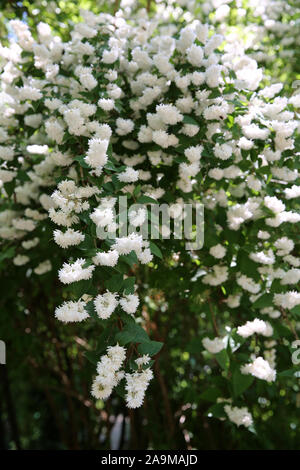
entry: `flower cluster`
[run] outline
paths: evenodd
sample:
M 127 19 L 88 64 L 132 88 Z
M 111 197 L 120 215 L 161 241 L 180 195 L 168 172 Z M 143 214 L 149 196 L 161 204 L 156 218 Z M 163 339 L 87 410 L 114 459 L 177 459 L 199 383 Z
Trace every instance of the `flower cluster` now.
M 111 342 L 97 366 L 97 374 L 91 392 L 96 399 L 106 399 L 116 386 L 123 386 L 127 407 L 141 407 L 152 373 L 149 359 L 160 350 L 159 342 L 151 341 L 144 327 L 145 315 L 138 312 L 143 303 L 139 292 L 146 283 L 143 264 L 155 268 L 161 253 L 156 245 L 143 238 L 139 230 L 146 218 L 146 209 L 132 210 L 128 215 L 132 229 L 130 234 L 100 238 L 101 230 L 111 235 L 123 227 L 122 217 L 114 211 L 117 197 L 124 196 L 131 202 L 169 203 L 171 217 L 186 204 L 203 203 L 205 210 L 205 244 L 202 250 L 185 252 L 184 263 L 179 260 L 185 248 L 180 240 L 170 240 L 163 263 L 185 270 L 177 279 L 186 279 L 185 288 L 178 287 L 176 299 L 198 303 L 198 313 L 208 319 L 202 339 L 204 361 L 215 355 L 230 382 L 233 373 L 242 381 L 249 374 L 270 383 L 276 382 L 275 358 L 277 343 L 283 322 L 291 335 L 281 347 L 288 348 L 294 331 L 294 314 L 299 313 L 300 295 L 297 288 L 300 278 L 299 240 L 297 236 L 299 183 L 299 154 L 296 148 L 300 95 L 284 96 L 282 83 L 263 86 L 263 71 L 245 51 L 227 38 L 227 32 L 186 14 L 181 22 L 164 23 L 171 11 L 165 10 L 164 20 L 160 22 L 161 7 L 152 19 L 141 9 L 136 17 L 130 17 L 130 8 L 122 10 L 115 16 L 82 11 L 83 21 L 70 27 L 70 40 L 66 42 L 52 34 L 48 25 L 40 23 L 34 35 L 25 23 L 18 20 L 11 21 L 16 41 L 1 49 L 0 180 L 2 197 L 0 204 L 0 239 L 15 246 L 14 264 L 31 276 L 48 274 L 57 255 L 45 255 L 50 239 L 54 238 L 56 253 L 65 258 L 57 273 L 66 301 L 54 311 L 56 318 L 63 322 L 98 321 Z M 226 404 L 223 415 L 237 425 L 251 426 L 253 422 L 249 409 Z M 228 12 L 228 2 L 221 2 L 214 16 L 218 24 Z M 271 349 L 265 344 L 266 338 L 275 342 Z M 255 356 L 251 342 L 256 333 Z M 43 259 L 34 256 L 39 247 Z M 225 388 L 230 400 L 231 386 Z M 269 322 L 259 318 L 267 315 Z

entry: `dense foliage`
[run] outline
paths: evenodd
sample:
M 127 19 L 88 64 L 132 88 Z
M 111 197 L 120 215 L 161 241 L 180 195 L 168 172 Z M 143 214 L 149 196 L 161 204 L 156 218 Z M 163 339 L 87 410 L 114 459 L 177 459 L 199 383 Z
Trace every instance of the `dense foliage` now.
M 8 364 L 3 368 L 2 428 L 8 430 L 7 446 L 21 448 L 124 448 L 253 449 L 296 448 L 299 437 L 299 363 L 297 354 L 300 306 L 299 209 L 299 119 L 300 96 L 297 92 L 297 27 L 300 15 L 292 1 L 231 1 L 125 2 L 88 4 L 29 2 L 7 8 L 9 38 L 0 46 L 1 66 L 0 164 L 1 197 L 0 212 L 1 262 L 1 337 L 7 344 Z M 171 223 L 188 221 L 188 207 L 204 207 L 204 226 L 194 219 L 189 230 L 197 239 L 204 229 L 204 246 L 174 237 L 167 222 L 157 214 L 164 204 Z M 141 234 L 154 228 L 158 235 L 155 240 Z

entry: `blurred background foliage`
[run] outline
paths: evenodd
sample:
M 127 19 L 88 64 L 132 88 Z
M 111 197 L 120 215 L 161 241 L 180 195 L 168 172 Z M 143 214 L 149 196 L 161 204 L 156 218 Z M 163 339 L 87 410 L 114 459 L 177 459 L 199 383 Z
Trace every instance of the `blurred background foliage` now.
M 0 253 L 0 336 L 7 344 L 7 366 L 0 365 L 0 448 L 13 449 L 185 449 L 296 449 L 299 444 L 300 417 L 294 413 L 295 405 L 300 408 L 300 388 L 293 378 L 282 377 L 279 398 L 275 386 L 261 382 L 261 392 L 257 401 L 256 391 L 247 390 L 246 402 L 255 403 L 254 416 L 257 423 L 256 433 L 237 427 L 230 422 L 211 418 L 208 411 L 218 394 L 226 385 L 220 369 L 219 377 L 213 379 L 207 388 L 201 387 L 205 376 L 208 383 L 213 368 L 220 367 L 215 360 L 208 366 L 202 366 L 201 335 L 206 332 L 208 319 L 214 324 L 209 302 L 200 308 L 205 293 L 196 291 L 186 298 L 182 264 L 191 263 L 190 258 L 185 259 L 169 256 L 159 270 L 145 268 L 138 278 L 143 279 L 140 289 L 143 300 L 143 319 L 154 340 L 167 342 L 156 361 L 154 381 L 144 407 L 133 412 L 124 406 L 124 400 L 115 394 L 105 402 L 93 400 L 89 393 L 94 367 L 87 359 L 89 350 L 97 346 L 89 341 L 95 334 L 96 323 L 64 326 L 54 319 L 54 309 L 61 301 L 61 291 L 56 272 L 63 259 L 53 259 L 54 269 L 41 280 L 26 277 L 26 270 L 7 265 Z M 0 0 L 0 34 L 4 45 L 8 40 L 5 24 L 11 19 L 20 18 L 32 26 L 44 21 L 65 40 L 69 40 L 67 23 L 80 21 L 80 8 L 112 13 L 118 8 L 119 2 L 90 0 L 64 1 L 28 1 Z M 272 60 L 262 63 L 272 80 L 282 79 L 290 90 L 295 79 L 300 78 L 299 50 L 288 61 L 278 54 L 281 46 L 274 35 L 264 37 Z M 137 5 L 154 11 L 156 2 L 139 1 Z M 196 3 L 196 14 L 204 19 L 202 0 Z M 6 246 L 0 250 L 7 257 L 13 257 L 15 253 Z M 228 21 L 229 27 L 235 26 L 234 9 Z M 51 239 L 52 229 L 49 223 L 49 229 L 42 235 Z M 299 27 L 300 12 L 292 20 Z M 287 47 L 297 51 L 292 40 Z M 259 18 L 253 18 L 254 23 L 260 22 Z M 293 403 L 296 391 L 297 403 Z M 287 16 L 282 21 L 291 21 Z M 296 6 L 296 0 L 289 3 Z M 191 265 L 191 272 L 197 267 Z M 42 260 L 46 255 L 40 254 Z

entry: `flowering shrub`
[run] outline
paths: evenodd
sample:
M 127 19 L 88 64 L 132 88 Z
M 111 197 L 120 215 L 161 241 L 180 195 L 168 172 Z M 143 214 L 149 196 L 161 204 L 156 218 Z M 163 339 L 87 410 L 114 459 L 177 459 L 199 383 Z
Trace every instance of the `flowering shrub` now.
M 225 47 L 226 52 L 230 54 L 238 49 L 245 50 L 247 56 L 257 61 L 258 65 L 264 67 L 265 78 L 272 81 L 283 80 L 285 84 L 291 84 L 297 72 L 299 74 L 298 59 L 299 36 L 297 32 L 299 25 L 299 11 L 293 1 L 270 0 L 248 0 L 244 1 L 236 0 L 216 0 L 208 1 L 202 0 L 198 2 L 187 3 L 187 8 L 191 8 L 193 3 L 197 13 L 205 19 L 209 15 L 211 21 L 220 33 L 226 35 L 228 43 Z M 251 62 L 251 69 L 255 68 L 255 62 Z
M 194 371 L 184 378 L 196 386 L 184 400 L 191 409 L 204 401 L 206 414 L 255 431 L 261 418 L 256 408 L 259 397 L 269 400 L 279 395 L 283 382 L 289 381 L 288 390 L 294 407 L 297 390 L 297 367 L 291 362 L 292 344 L 297 337 L 300 296 L 299 287 L 300 271 L 298 223 L 299 167 L 297 110 L 300 106 L 300 95 L 284 96 L 281 82 L 263 87 L 264 71 L 239 48 L 227 52 L 226 38 L 215 31 L 214 25 L 187 17 L 178 22 L 158 13 L 150 18 L 144 10 L 138 10 L 133 17 L 126 7 L 114 16 L 81 11 L 82 20 L 70 29 L 70 41 L 64 42 L 43 22 L 33 33 L 23 21 L 15 20 L 9 22 L 17 41 L 0 50 L 3 62 L 0 125 L 1 235 L 4 260 L 9 259 L 32 284 L 47 282 L 47 276 L 58 276 L 59 301 L 53 313 L 58 323 L 92 322 L 89 332 L 92 347 L 85 355 L 93 363 L 95 374 L 91 389 L 94 400 L 105 400 L 116 393 L 124 398 L 128 408 L 141 408 L 155 369 L 161 381 L 158 361 L 166 354 L 171 356 L 175 338 L 194 360 Z M 168 204 L 168 213 L 173 221 L 177 212 L 186 219 L 186 205 L 204 204 L 204 246 L 187 248 L 184 240 L 173 238 L 162 223 L 158 241 L 142 237 L 141 226 L 151 224 L 151 206 Z M 117 206 L 120 196 L 135 207 L 122 213 Z M 164 318 L 161 332 L 154 329 L 153 316 Z M 122 233 L 128 217 L 131 231 Z M 177 326 L 173 326 L 172 315 L 177 311 Z

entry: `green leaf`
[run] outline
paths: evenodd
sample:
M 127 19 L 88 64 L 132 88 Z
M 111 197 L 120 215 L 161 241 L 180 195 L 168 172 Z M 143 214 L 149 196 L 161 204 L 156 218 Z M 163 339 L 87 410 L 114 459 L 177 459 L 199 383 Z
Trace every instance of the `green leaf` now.
M 83 295 L 88 293 L 92 285 L 92 279 L 88 279 L 90 280 L 83 280 L 72 283 L 70 287 L 69 288 L 72 293 L 78 298 L 82 296 Z
M 113 162 L 108 161 L 104 166 L 105 169 L 112 171 L 118 171 L 118 167 L 117 169 L 114 164 L 113 163 Z
M 145 342 L 139 345 L 138 348 L 139 353 L 144 354 L 148 354 L 151 356 L 153 356 L 159 352 L 163 346 L 163 344 L 162 342 L 152 341 L 147 341 L 149 342 Z
M 126 168 L 126 166 L 122 165 L 123 166 L 116 167 L 112 161 L 108 161 L 104 167 L 105 169 L 116 172 L 121 172 L 125 170 Z
M 256 263 L 249 258 L 249 255 L 250 251 L 248 253 L 245 248 L 241 250 L 237 257 L 237 264 L 239 267 L 241 272 L 249 277 L 255 279 L 253 280 L 258 281 L 260 278 L 259 274 L 257 269 L 258 267 L 257 263 Z M 251 249 L 248 247 L 249 251 Z
M 12 258 L 15 254 L 15 247 L 11 247 L 7 249 L 2 248 L 4 249 L 3 250 L 0 254 L 0 262 L 1 262 L 6 259 Z
M 218 88 L 216 89 L 214 89 L 210 94 L 208 97 L 209 99 L 213 99 L 218 97 L 222 95 L 221 94 Z
M 131 267 L 135 264 L 139 263 L 138 262 L 138 259 L 136 254 L 135 251 L 133 251 L 127 255 L 123 255 L 119 256 L 119 261 L 122 261 L 127 264 Z
M 163 257 L 162 253 L 158 246 L 153 242 L 151 241 L 150 243 L 150 247 L 151 253 L 157 256 L 162 259 Z
M 100 358 L 98 353 L 95 351 L 86 351 L 84 354 L 84 355 L 89 361 L 90 362 L 94 365 L 96 365 Z
M 90 224 L 91 220 L 90 217 L 90 213 L 89 211 L 85 211 L 79 214 L 78 215 L 80 219 L 81 220 L 86 224 Z
M 283 371 L 279 372 L 278 375 L 280 377 L 294 377 L 297 371 L 298 373 L 300 372 L 299 369 L 297 370 L 293 368 L 294 369 L 290 369 Z
M 84 168 L 90 168 L 88 164 L 84 161 L 84 156 L 78 156 L 73 159 L 78 162 L 79 162 L 80 166 Z
M 142 195 L 144 196 L 142 196 L 137 199 L 137 203 L 140 204 L 148 204 L 146 203 L 154 204 L 158 204 L 158 201 L 148 196 Z
M 6 192 L 9 197 L 11 197 L 14 192 L 16 184 L 16 180 L 14 178 L 14 180 L 10 182 L 4 183 L 4 187 Z
M 134 292 L 135 277 L 133 276 L 134 277 L 129 277 L 124 280 L 123 283 L 124 294 L 126 295 L 133 294 Z
M 183 121 L 181 121 L 185 124 L 190 124 L 195 125 L 199 127 L 199 124 L 195 119 L 188 115 L 184 115 Z
M 30 179 L 26 171 L 22 170 L 19 170 L 17 176 L 19 180 L 23 182 L 28 181 L 30 181 Z
M 131 324 L 135 325 L 136 323 L 134 317 L 131 315 L 129 315 L 123 311 L 120 311 L 118 315 L 122 320 L 125 325 L 129 325 Z
M 121 289 L 123 285 L 123 274 L 114 274 L 110 279 L 105 282 L 105 286 L 109 291 L 114 292 L 119 292 Z
M 225 403 L 217 403 L 209 408 L 207 412 L 207 415 L 211 415 L 216 418 L 223 418 L 227 417 L 226 412 L 225 414 L 224 407 Z
M 83 250 L 91 250 L 95 249 L 94 241 L 92 237 L 90 235 L 86 234 L 85 233 L 85 237 L 83 241 L 78 245 L 78 249 Z
M 300 305 L 299 305 L 295 306 L 295 307 L 291 309 L 291 313 L 296 314 L 294 315 L 299 315 L 300 317 Z
M 92 300 L 85 305 L 85 309 L 89 315 L 91 317 L 98 320 L 99 318 L 95 310 L 94 303 Z
M 103 331 L 99 337 L 98 336 L 96 351 L 99 357 L 100 357 L 102 353 L 106 350 L 109 345 L 109 340 L 114 337 L 117 332 L 119 331 L 117 327 L 116 326 L 108 325 Z M 102 324 L 104 324 L 110 320 L 102 320 Z
M 125 386 L 125 381 L 123 380 L 121 380 L 118 385 L 114 388 L 114 390 L 120 397 L 124 399 L 126 393 Z
M 222 396 L 222 394 L 221 390 L 215 387 L 211 387 L 209 388 L 200 394 L 199 398 L 202 400 L 203 400 L 215 403 L 217 399 L 217 398 Z
M 224 348 L 223 350 L 216 354 L 215 353 L 215 357 L 217 361 L 223 370 L 228 371 L 230 363 L 229 357 L 226 350 Z
M 139 183 L 135 188 L 133 192 L 134 197 L 137 197 L 141 190 L 142 187 Z
M 239 396 L 246 390 L 250 387 L 254 380 L 254 377 L 251 375 L 246 375 L 241 373 L 238 367 L 236 367 L 233 373 L 232 377 L 232 381 L 234 396 L 237 397 Z
M 268 307 L 273 305 L 273 294 L 267 294 L 264 294 L 257 299 L 252 305 L 253 308 L 263 308 Z
M 149 342 L 149 340 L 148 336 L 146 332 L 141 326 L 136 323 L 130 323 L 132 324 L 127 324 L 123 330 L 116 334 L 115 338 L 121 345 L 125 345 L 129 343 L 138 343 Z

